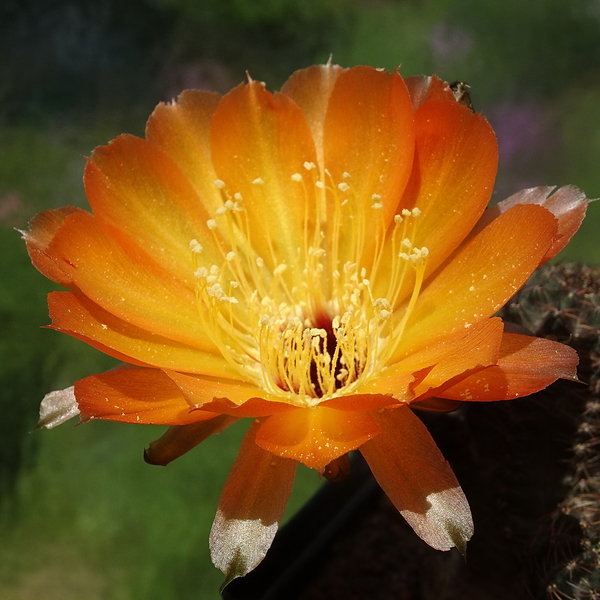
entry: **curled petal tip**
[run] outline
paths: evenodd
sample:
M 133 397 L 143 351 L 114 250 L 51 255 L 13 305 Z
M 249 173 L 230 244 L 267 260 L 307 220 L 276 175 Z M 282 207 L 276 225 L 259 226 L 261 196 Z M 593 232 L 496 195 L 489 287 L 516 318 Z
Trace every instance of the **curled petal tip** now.
M 245 575 L 253 569 L 249 568 L 246 561 L 239 550 L 234 553 L 234 555 L 228 566 L 228 568 L 224 573 L 226 577 L 219 589 L 220 594 L 235 578 L 246 576 Z
M 466 562 L 467 556 L 467 544 L 472 534 L 465 535 L 465 531 L 458 526 L 452 522 L 448 522 L 446 526 L 447 533 L 457 549 L 460 553 Z

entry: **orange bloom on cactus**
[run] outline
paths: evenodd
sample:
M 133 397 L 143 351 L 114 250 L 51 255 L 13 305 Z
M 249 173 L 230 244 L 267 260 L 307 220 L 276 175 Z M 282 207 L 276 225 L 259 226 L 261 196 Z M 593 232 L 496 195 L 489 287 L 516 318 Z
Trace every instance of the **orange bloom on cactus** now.
M 260 82 L 248 81 L 224 96 L 203 91 L 185 91 L 176 102 L 159 105 L 148 121 L 145 140 L 125 134 L 95 150 L 85 169 L 85 186 L 92 213 L 72 207 L 41 212 L 24 235 L 33 263 L 43 274 L 71 290 L 49 294 L 52 326 L 126 362 L 126 368 L 84 378 L 72 388 L 47 395 L 42 406 L 42 423 L 50 427 L 79 412 L 82 418 L 171 425 L 146 452 L 148 462 L 164 465 L 242 417 L 253 419 L 224 489 L 210 538 L 213 561 L 229 579 L 250 572 L 265 556 L 284 512 L 298 461 L 329 476 L 341 468 L 345 454 L 358 448 L 388 496 L 421 538 L 438 550 L 463 549 L 474 531 L 469 506 L 452 471 L 412 408 L 440 411 L 455 409 L 458 403 L 512 399 L 540 390 L 558 378 L 576 378 L 576 352 L 560 343 L 505 331 L 502 321 L 494 315 L 539 265 L 553 257 L 580 226 L 588 201 L 576 187 L 528 189 L 487 210 L 497 168 L 497 144 L 489 122 L 456 100 L 449 86 L 435 77 L 408 78 L 367 67 L 344 69 L 329 64 L 295 72 L 279 93 L 270 94 Z

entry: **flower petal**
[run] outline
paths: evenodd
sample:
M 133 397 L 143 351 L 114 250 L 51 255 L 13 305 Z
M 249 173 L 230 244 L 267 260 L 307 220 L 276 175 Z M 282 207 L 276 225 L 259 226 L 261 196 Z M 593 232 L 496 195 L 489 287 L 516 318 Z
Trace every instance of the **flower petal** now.
M 159 104 L 149 118 L 146 129 L 146 139 L 153 145 L 164 151 L 178 167 L 187 180 L 192 184 L 205 209 L 212 214 L 222 203 L 221 195 L 215 184 L 217 177 L 210 154 L 210 123 L 221 97 L 218 93 L 201 90 L 186 90 L 179 95 L 176 102 Z
M 47 253 L 48 246 L 69 215 L 78 212 L 85 212 L 80 209 L 72 206 L 43 211 L 34 217 L 29 223 L 30 231 L 19 231 L 26 243 L 28 253 L 33 264 L 44 276 L 59 284 L 69 288 L 74 287 L 70 279 Z
M 293 409 L 295 405 L 287 403 L 286 398 L 274 398 L 256 386 L 245 382 L 226 380 L 222 378 L 202 377 L 166 370 L 167 374 L 179 388 L 191 407 L 200 407 L 204 410 L 240 417 L 261 417 Z
M 237 418 L 226 415 L 220 415 L 208 420 L 182 425 L 173 425 L 156 441 L 150 443 L 149 448 L 144 451 L 144 459 L 149 464 L 165 466 L 172 461 L 186 453 L 213 434 L 219 433 L 237 421 Z
M 551 212 L 558 221 L 557 235 L 550 249 L 542 259 L 541 264 L 548 261 L 561 251 L 579 228 L 586 213 L 587 207 L 590 201 L 586 198 L 585 193 L 575 186 L 569 185 L 560 188 L 541 186 L 522 190 L 486 210 L 471 235 L 474 235 L 494 219 L 514 206 L 520 204 L 536 204 L 542 206 Z
M 116 316 L 152 333 L 203 349 L 212 350 L 213 346 L 200 324 L 194 292 L 159 266 L 141 249 L 122 238 L 118 240 L 103 229 L 93 215 L 83 212 L 70 215 L 54 238 L 47 251 L 55 259 L 67 275 L 83 293 L 103 308 Z
M 323 153 L 323 132 L 325 119 L 331 94 L 337 79 L 344 69 L 336 65 L 328 64 L 316 65 L 294 72 L 282 87 L 281 92 L 288 96 L 301 108 L 314 140 L 317 154 L 317 163 L 323 172 L 325 167 Z
M 292 179 L 292 175 L 306 173 L 303 163 L 316 161 L 314 142 L 301 110 L 285 94 L 268 92 L 261 83 L 252 81 L 246 85 L 240 85 L 223 97 L 213 117 L 211 127 L 211 146 L 213 163 L 218 176 L 224 183 L 223 192 L 233 197 L 237 192 L 242 194 L 241 204 L 247 215 L 249 236 L 253 246 L 271 269 L 277 267 L 276 261 L 291 266 L 297 262 L 298 248 L 304 248 L 304 225 L 308 207 L 314 204 L 314 187 Z
M 465 401 L 485 401 L 506 400 L 531 394 L 545 388 L 559 378 L 577 380 L 577 372 L 578 356 L 575 350 L 563 344 L 546 339 L 517 334 L 504 334 L 497 365 L 482 370 L 461 380 L 453 386 L 442 390 L 438 395 L 443 398 Z
M 103 309 L 83 294 L 67 292 L 53 292 L 48 295 L 48 305 L 53 324 L 52 328 L 78 338 L 108 354 L 129 363 L 184 371 L 218 377 L 237 378 L 237 373 L 220 354 L 205 352 L 193 347 L 178 343 L 168 338 L 150 333 L 119 318 Z
M 227 400 L 237 406 L 244 406 L 250 399 L 263 399 L 266 395 L 263 390 L 253 384 L 242 381 L 229 380 L 222 378 L 199 376 L 167 370 L 166 373 L 179 388 L 191 407 L 203 407 L 207 404 L 220 399 Z M 230 410 L 236 410 L 225 403 L 221 406 Z M 239 416 L 259 416 L 254 414 L 243 415 L 243 409 Z
M 469 328 L 454 333 L 431 344 L 388 367 L 375 378 L 360 388 L 362 392 L 368 389 L 372 393 L 388 394 L 406 402 L 412 402 L 417 395 L 420 401 L 428 390 L 439 386 L 446 381 L 474 368 L 496 364 L 503 333 L 503 324 L 500 318 L 484 319 Z M 416 377 L 416 373 L 421 373 L 420 377 Z
M 454 101 L 430 100 L 421 105 L 415 114 L 416 145 L 414 166 L 402 202 L 403 208 L 419 207 L 421 214 L 415 221 L 415 230 L 411 238 L 414 247 L 427 247 L 429 251 L 426 273 L 431 274 L 466 237 L 482 214 L 491 196 L 497 169 L 498 157 L 497 142 L 493 131 L 486 119 Z M 407 281 L 405 292 L 399 296 L 404 297 L 412 282 Z
M 206 223 L 211 217 L 193 187 L 167 155 L 145 140 L 129 135 L 121 135 L 108 145 L 97 148 L 86 166 L 84 180 L 87 196 L 94 213 L 100 222 L 111 225 L 123 233 L 176 278 L 192 286 L 194 281 L 195 256 L 190 249 L 190 240 L 197 239 L 203 247 L 202 258 L 209 264 L 222 262 L 222 255 Z M 203 169 L 205 165 L 199 164 L 197 169 Z
M 355 67 L 341 73 L 337 78 L 331 95 L 324 125 L 323 141 L 325 166 L 329 174 L 326 184 L 333 186 L 338 199 L 335 205 L 348 199 L 348 205 L 336 208 L 342 220 L 338 223 L 331 214 L 328 223 L 332 232 L 326 237 L 341 236 L 339 263 L 355 260 L 358 246 L 364 245 L 363 256 L 366 265 L 377 240 L 382 243 L 383 233 L 397 209 L 400 198 L 408 180 L 413 159 L 414 141 L 413 113 L 407 89 L 399 74 L 381 71 L 368 67 Z M 338 268 L 336 259 L 332 256 L 333 268 Z M 382 208 L 374 209 L 374 204 L 380 204 Z
M 427 100 L 432 99 L 450 101 L 455 101 L 455 97 L 448 83 L 445 82 L 435 75 L 429 76 L 421 75 L 406 78 L 405 82 L 410 95 L 413 108 L 416 112 L 416 109 Z
M 473 532 L 472 518 L 467 501 L 450 467 L 441 454 L 426 428 L 409 408 L 401 407 L 373 415 L 379 429 L 378 436 L 362 445 L 360 449 L 380 486 L 418 535 L 431 546 L 440 550 L 448 550 L 455 546 L 464 554 L 466 544 Z
M 417 400 L 431 395 L 431 390 L 438 387 L 455 377 L 467 371 L 492 365 L 497 362 L 503 337 L 503 324 L 500 318 L 491 318 L 476 324 L 469 329 L 469 335 L 462 336 L 453 343 L 440 343 L 440 354 L 435 365 L 422 381 L 413 389 Z M 431 357 L 428 347 L 422 351 L 411 356 L 406 360 L 413 361 L 418 364 L 428 353 Z
M 556 221 L 550 212 L 536 205 L 518 205 L 501 215 L 459 249 L 431 281 L 420 295 L 408 322 L 403 338 L 396 352 L 396 357 L 405 356 L 427 346 L 437 339 L 470 326 L 477 321 L 487 318 L 495 312 L 521 287 L 536 267 L 549 248 L 556 233 Z
M 191 411 L 189 405 L 177 387 L 162 371 L 155 369 L 124 369 L 86 377 L 75 383 L 75 394 L 81 413 L 82 420 L 100 419 L 141 424 L 154 424 L 183 425 L 216 417 L 218 414 L 201 411 Z
M 227 575 L 224 586 L 237 577 L 243 576 L 255 568 L 263 559 L 270 547 L 290 496 L 296 471 L 297 462 L 275 456 L 257 446 L 254 442 L 254 437 L 258 424 L 254 422 L 243 441 L 237 458 L 233 466 L 223 490 L 214 522 L 211 530 L 209 543 L 213 564 Z
M 273 415 L 262 421 L 256 436 L 256 443 L 265 450 L 282 457 L 296 460 L 321 472 L 328 463 L 342 455 L 357 448 L 366 441 L 377 435 L 377 428 L 370 416 L 363 412 L 343 411 L 320 406 L 310 408 L 298 409 Z

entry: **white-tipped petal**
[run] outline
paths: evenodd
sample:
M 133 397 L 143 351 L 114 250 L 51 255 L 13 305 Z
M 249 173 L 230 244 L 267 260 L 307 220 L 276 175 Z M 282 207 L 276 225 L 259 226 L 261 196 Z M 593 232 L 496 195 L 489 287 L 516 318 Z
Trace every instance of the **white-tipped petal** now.
M 270 547 L 284 513 L 292 488 L 297 465 L 296 461 L 275 456 L 256 445 L 254 439 L 259 423 L 255 422 L 246 435 L 223 490 L 219 503 L 218 510 L 211 530 L 209 543 L 213 564 L 227 576 L 223 587 L 236 578 L 246 575 L 262 561 Z
M 74 389 L 74 385 L 67 388 L 51 392 L 45 395 L 41 403 L 37 428 L 45 428 L 49 429 L 57 426 L 79 414 L 79 408 L 75 398 Z

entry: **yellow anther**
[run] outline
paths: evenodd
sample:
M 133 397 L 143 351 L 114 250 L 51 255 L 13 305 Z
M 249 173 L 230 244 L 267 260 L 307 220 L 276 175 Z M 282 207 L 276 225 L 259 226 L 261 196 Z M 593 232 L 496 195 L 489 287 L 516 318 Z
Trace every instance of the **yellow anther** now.
M 189 244 L 190 250 L 194 253 L 198 254 L 202 253 L 203 249 L 202 245 L 199 243 L 197 239 L 192 239 Z

